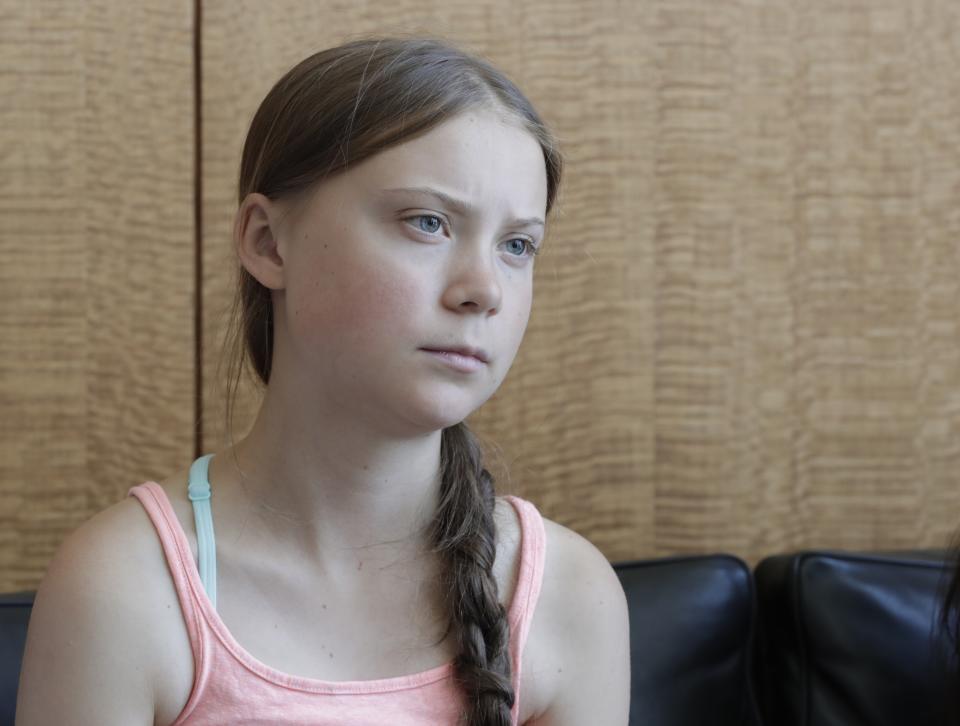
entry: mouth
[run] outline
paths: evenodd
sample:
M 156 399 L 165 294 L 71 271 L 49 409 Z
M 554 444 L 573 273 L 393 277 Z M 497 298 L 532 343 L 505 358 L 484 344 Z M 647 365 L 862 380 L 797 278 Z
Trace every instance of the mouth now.
M 423 348 L 422 350 L 446 369 L 462 374 L 472 374 L 480 372 L 487 366 L 488 358 L 486 352 L 481 349 L 466 347 L 458 347 L 454 348 Z
M 467 358 L 472 358 L 484 363 L 489 363 L 489 356 L 485 350 L 469 346 L 457 346 L 453 347 L 425 347 L 423 350 L 434 353 L 445 354 Z

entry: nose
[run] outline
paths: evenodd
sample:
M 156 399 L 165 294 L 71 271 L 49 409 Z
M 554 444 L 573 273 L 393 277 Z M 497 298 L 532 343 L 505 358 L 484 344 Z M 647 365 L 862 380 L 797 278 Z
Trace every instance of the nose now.
M 495 260 L 489 250 L 468 254 L 464 246 L 462 254 L 456 255 L 457 259 L 451 262 L 452 267 L 450 281 L 444 292 L 443 302 L 446 307 L 457 312 L 481 312 L 491 314 L 498 311 L 502 303 L 502 288 Z

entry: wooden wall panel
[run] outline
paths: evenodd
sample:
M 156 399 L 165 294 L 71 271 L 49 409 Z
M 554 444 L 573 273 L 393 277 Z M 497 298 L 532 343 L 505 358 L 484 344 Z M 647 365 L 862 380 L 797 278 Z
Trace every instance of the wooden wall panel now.
M 652 370 L 636 363 L 652 357 L 652 266 L 648 247 L 635 245 L 636 220 L 620 212 L 649 194 L 650 160 L 644 152 L 654 125 L 652 110 L 641 102 L 650 74 L 631 57 L 635 37 L 641 36 L 641 14 L 606 2 L 601 13 L 578 2 L 477 5 L 473 2 L 404 2 L 390 3 L 281 3 L 268 9 L 257 3 L 204 2 L 203 42 L 204 284 L 204 413 L 205 449 L 214 450 L 227 441 L 222 427 L 222 382 L 216 371 L 232 281 L 230 239 L 239 157 L 246 128 L 260 99 L 285 70 L 311 52 L 362 33 L 421 32 L 441 35 L 488 56 L 521 85 L 561 135 L 571 170 L 547 248 L 538 260 L 537 297 L 527 338 L 504 388 L 471 422 L 490 444 L 501 446 L 513 479 L 508 482 L 501 466 L 499 491 L 514 491 L 534 499 L 546 513 L 596 537 L 609 550 L 611 536 L 627 539 L 627 551 L 645 551 L 653 547 L 652 452 L 649 422 L 652 414 Z M 257 404 L 251 393 L 236 428 L 241 436 Z
M 486 54 L 521 84 L 559 133 L 569 163 L 561 201 L 538 265 L 534 311 L 522 352 L 501 391 L 470 422 L 499 449 L 512 477 L 499 486 L 532 499 L 546 515 L 584 533 L 612 559 L 725 549 L 752 561 L 767 553 L 801 547 L 835 546 L 864 548 L 940 546 L 960 523 L 960 339 L 957 334 L 960 213 L 960 97 L 953 73 L 960 50 L 960 8 L 951 0 L 814 0 L 677 0 L 565 2 L 283 2 L 269 5 L 207 0 L 203 22 L 204 296 L 204 449 L 224 444 L 216 367 L 231 279 L 230 234 L 240 147 L 255 106 L 280 74 L 308 53 L 358 34 L 418 31 L 443 35 Z
M 231 279 L 230 226 L 240 145 L 253 108 L 279 74 L 307 53 L 357 34 L 419 31 L 444 35 L 486 54 L 521 83 L 559 133 L 569 168 L 546 250 L 538 262 L 536 300 L 527 339 L 507 383 L 470 422 L 502 457 L 499 488 L 529 497 L 549 516 L 591 537 L 611 559 L 713 550 L 729 550 L 749 559 L 797 546 L 908 547 L 943 544 L 960 523 L 960 340 L 957 327 L 960 220 L 960 97 L 951 72 L 960 53 L 960 8 L 948 0 L 739 1 L 655 0 L 644 3 L 395 3 L 203 3 L 204 449 L 222 444 L 221 395 L 216 367 Z M 0 588 L 32 587 L 65 533 L 144 478 L 160 478 L 194 454 L 192 3 L 46 2 L 28 5 L 0 2 L 0 225 L 0 395 L 5 411 L 0 451 Z M 239 428 L 255 403 L 247 396 Z
M 124 496 L 128 487 L 163 474 L 190 456 L 194 448 L 194 280 L 192 3 L 183 0 L 129 3 L 116 0 L 0 2 L 0 246 L 0 590 L 34 588 L 63 537 L 88 517 Z
M 960 10 L 954 2 L 901 3 L 890 0 L 833 7 L 828 2 L 803 5 L 795 18 L 796 46 L 805 63 L 798 78 L 797 136 L 800 142 L 795 163 L 797 241 L 796 262 L 796 375 L 798 440 L 796 482 L 801 520 L 806 538 L 846 547 L 942 544 L 960 522 L 958 379 L 958 230 L 957 195 L 960 190 L 960 89 L 944 69 L 956 63 L 960 46 Z

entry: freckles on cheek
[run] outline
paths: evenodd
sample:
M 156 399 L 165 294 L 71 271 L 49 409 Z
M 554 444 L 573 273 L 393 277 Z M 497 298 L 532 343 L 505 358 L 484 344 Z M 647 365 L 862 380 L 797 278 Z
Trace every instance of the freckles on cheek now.
M 383 281 L 376 289 L 375 293 L 370 296 L 367 312 L 369 321 L 373 322 L 377 320 L 388 321 L 391 326 L 410 318 L 413 314 L 417 299 L 421 294 L 414 285 L 393 279 Z
M 349 297 L 352 303 L 349 314 L 355 323 L 370 328 L 385 326 L 394 327 L 411 316 L 417 299 L 423 295 L 412 281 L 406 281 L 399 275 L 384 270 L 372 272 L 352 287 Z

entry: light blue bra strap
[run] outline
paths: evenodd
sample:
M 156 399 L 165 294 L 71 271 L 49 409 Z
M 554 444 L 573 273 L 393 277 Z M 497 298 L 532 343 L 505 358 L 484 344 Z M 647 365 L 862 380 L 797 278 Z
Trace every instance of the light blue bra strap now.
M 197 534 L 199 570 L 201 581 L 214 608 L 217 604 L 216 581 L 216 551 L 211 506 L 211 490 L 208 478 L 209 461 L 215 456 L 211 454 L 200 457 L 191 465 L 189 474 L 188 495 L 193 507 Z

